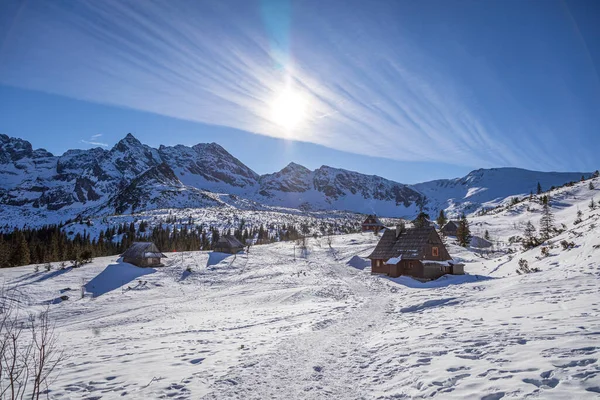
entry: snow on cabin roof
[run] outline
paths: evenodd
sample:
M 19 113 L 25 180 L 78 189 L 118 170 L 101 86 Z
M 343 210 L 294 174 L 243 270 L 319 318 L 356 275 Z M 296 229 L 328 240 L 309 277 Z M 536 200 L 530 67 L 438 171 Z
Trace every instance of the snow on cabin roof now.
M 159 252 L 145 252 L 144 254 L 144 258 L 159 258 L 166 257 L 165 255 Z
M 137 259 L 144 258 L 166 258 L 167 256 L 160 252 L 156 245 L 152 242 L 134 242 L 122 255 L 122 257 L 127 258 Z M 152 255 L 145 255 L 150 254 Z
M 445 261 L 429 260 L 422 260 L 423 265 L 434 264 L 442 266 L 450 266 L 457 263 L 455 263 L 453 259 Z
M 217 242 L 217 244 L 222 245 L 220 246 L 225 245 L 229 247 L 235 248 L 240 247 L 244 247 L 244 246 L 235 236 L 231 235 L 222 235 Z
M 395 264 L 399 263 L 402 259 L 402 255 L 399 255 L 401 256 L 391 258 L 387 260 L 386 264 Z

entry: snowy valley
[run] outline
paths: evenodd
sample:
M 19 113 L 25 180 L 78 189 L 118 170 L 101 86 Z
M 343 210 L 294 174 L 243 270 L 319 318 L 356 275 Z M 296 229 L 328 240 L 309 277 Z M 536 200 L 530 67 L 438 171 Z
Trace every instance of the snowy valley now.
M 56 324 L 58 342 L 68 355 L 48 393 L 51 399 L 177 398 L 182 399 L 262 399 L 266 398 L 347 399 L 437 398 L 442 399 L 591 399 L 600 396 L 600 207 L 589 207 L 593 199 L 600 200 L 600 179 L 596 178 L 546 192 L 558 231 L 542 245 L 524 251 L 518 239 L 527 220 L 538 226 L 542 207 L 537 196 L 500 199 L 496 209 L 468 217 L 473 234 L 482 238 L 487 230 L 493 248 L 459 247 L 451 237 L 445 240 L 453 259 L 464 263 L 466 275 L 445 277 L 424 283 L 408 277 L 390 278 L 370 274 L 369 256 L 380 237 L 371 233 L 346 234 L 308 239 L 305 252 L 295 241 L 256 245 L 236 256 L 204 251 L 168 253 L 165 268 L 137 268 L 114 257 L 101 257 L 76 269 L 54 263 L 50 272 L 32 265 L 0 270 L 5 287 L 24 312 L 40 311 L 50 304 L 50 314 Z M 518 274 L 520 259 L 541 272 Z M 147 211 L 148 218 L 162 211 Z M 79 294 L 83 283 L 85 296 Z

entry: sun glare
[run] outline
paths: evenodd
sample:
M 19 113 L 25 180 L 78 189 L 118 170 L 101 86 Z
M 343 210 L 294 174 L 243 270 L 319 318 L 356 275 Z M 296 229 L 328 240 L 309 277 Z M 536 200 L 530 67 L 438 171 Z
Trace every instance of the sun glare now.
M 296 128 L 306 119 L 306 99 L 299 93 L 288 88 L 283 91 L 275 100 L 272 106 L 272 121 L 290 131 Z

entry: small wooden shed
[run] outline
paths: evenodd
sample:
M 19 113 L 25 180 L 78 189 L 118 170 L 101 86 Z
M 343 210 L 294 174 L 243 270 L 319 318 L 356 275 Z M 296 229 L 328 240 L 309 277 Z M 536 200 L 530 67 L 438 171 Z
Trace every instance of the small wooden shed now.
M 458 227 L 458 223 L 454 221 L 449 221 L 440 228 L 441 232 L 446 236 L 456 236 L 457 234 Z
M 375 249 L 369 257 L 373 274 L 383 274 L 393 277 L 397 277 L 401 275 L 408 275 L 423 280 L 436 279 L 446 274 L 464 274 L 464 269 L 462 264 L 455 263 L 452 259 L 445 246 L 434 228 L 430 226 L 416 228 L 404 229 L 398 226 L 396 230 L 389 230 L 385 231 Z
M 162 253 L 153 242 L 134 242 L 122 255 L 123 261 L 140 267 L 157 267 L 164 266 L 161 262 L 161 258 L 166 258 L 167 256 Z
M 222 235 L 219 239 L 215 245 L 214 250 L 216 252 L 220 252 L 224 253 L 235 254 L 242 250 L 243 250 L 244 246 L 235 236 L 231 235 Z
M 377 217 L 375 214 L 371 214 L 373 215 L 368 215 L 361 225 L 362 232 L 376 232 L 376 233 L 385 228 L 385 227 Z

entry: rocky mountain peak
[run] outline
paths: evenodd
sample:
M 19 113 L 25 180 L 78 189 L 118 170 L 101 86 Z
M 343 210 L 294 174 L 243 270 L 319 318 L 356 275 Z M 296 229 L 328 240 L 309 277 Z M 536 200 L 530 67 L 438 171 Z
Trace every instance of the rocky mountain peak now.
M 22 139 L 16 138 L 12 138 L 5 135 L 0 135 L 0 163 L 7 163 L 12 161 L 16 161 L 26 157 L 32 157 L 33 151 L 31 144 L 27 141 Z
M 287 166 L 280 170 L 280 173 L 293 173 L 291 172 L 299 173 L 297 172 L 304 173 L 310 173 L 311 171 L 307 168 L 301 165 L 294 162 L 290 162 Z
M 117 142 L 111 151 L 127 152 L 133 148 L 143 147 L 144 145 L 134 136 L 129 132 L 124 138 Z

